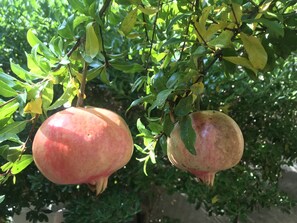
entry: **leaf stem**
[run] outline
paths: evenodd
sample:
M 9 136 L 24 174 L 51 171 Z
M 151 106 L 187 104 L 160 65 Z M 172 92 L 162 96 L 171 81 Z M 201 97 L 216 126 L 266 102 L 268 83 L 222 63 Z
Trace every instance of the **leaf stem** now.
M 195 30 L 201 39 L 205 46 L 206 46 L 213 51 L 215 51 L 215 49 L 214 49 L 207 44 L 207 43 L 201 34 L 198 29 L 195 25 L 193 21 L 191 21 L 191 23 L 193 26 Z
M 240 27 L 240 25 L 236 16 L 236 14 L 232 4 L 230 4 L 231 10 L 234 17 L 237 28 L 238 30 Z
M 0 108 L 3 107 L 9 103 L 17 99 L 16 97 L 13 98 L 7 101 L 0 105 Z
M 146 70 L 148 69 L 149 62 L 153 47 L 155 38 L 157 23 L 157 21 L 160 9 L 162 6 L 161 0 L 159 0 L 158 3 L 158 12 L 156 14 L 153 26 L 153 30 L 151 43 L 149 51 L 149 54 L 147 59 Z
M 78 38 L 75 44 L 66 55 L 68 58 L 69 58 L 76 49 L 80 46 L 81 42 L 81 38 Z M 54 70 L 54 72 L 58 70 L 62 67 L 62 65 L 60 62 L 57 66 L 52 69 L 53 72 Z
M 77 102 L 76 107 L 82 107 L 83 105 L 83 103 L 85 95 L 85 89 L 87 76 L 88 64 L 85 60 L 84 62 L 83 67 L 83 75 L 81 83 Z

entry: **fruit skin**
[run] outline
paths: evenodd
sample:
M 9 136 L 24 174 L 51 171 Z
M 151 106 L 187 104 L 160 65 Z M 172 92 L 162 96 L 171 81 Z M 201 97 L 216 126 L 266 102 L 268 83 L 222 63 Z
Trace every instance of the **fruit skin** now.
M 213 185 L 215 173 L 221 170 L 229 169 L 239 163 L 243 154 L 244 146 L 244 139 L 241 130 L 235 121 L 230 117 L 221 112 L 209 110 L 192 113 L 189 115 L 192 121 L 192 126 L 196 133 L 196 140 L 194 146 L 196 151 L 196 155 L 191 154 L 186 148 L 180 136 L 180 126 L 177 122 L 169 137 L 167 140 L 167 154 L 171 163 L 180 169 L 187 171 L 195 175 L 208 185 Z
M 115 113 L 106 109 L 93 107 L 79 108 L 72 107 L 56 113 L 45 120 L 38 130 L 34 138 L 32 147 L 33 157 L 36 165 L 43 175 L 51 181 L 57 184 L 79 184 L 86 183 L 90 185 L 94 185 L 98 194 L 104 191 L 107 185 L 108 178 L 112 173 L 126 165 L 132 156 L 133 150 L 133 140 L 129 128 L 123 119 Z

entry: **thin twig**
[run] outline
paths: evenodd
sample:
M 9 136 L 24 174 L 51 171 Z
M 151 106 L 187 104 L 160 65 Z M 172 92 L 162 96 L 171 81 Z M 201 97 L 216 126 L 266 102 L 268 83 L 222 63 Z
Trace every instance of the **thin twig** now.
M 232 4 L 230 4 L 231 10 L 234 17 L 235 21 L 236 24 L 238 29 L 240 28 L 240 24 L 239 23 L 234 9 Z
M 68 58 L 72 55 L 73 52 L 80 46 L 81 42 L 81 38 L 77 39 L 77 40 L 75 44 L 66 55 Z M 62 67 L 62 65 L 60 62 L 57 66 L 52 69 L 53 72 L 54 70 L 54 72 L 58 70 Z
M 215 51 L 215 49 L 209 46 L 201 34 L 198 29 L 195 25 L 193 21 L 191 21 L 191 23 L 193 26 L 195 30 L 201 39 L 205 46 L 206 46 L 213 51 Z
M 85 95 L 85 90 L 87 74 L 88 67 L 88 63 L 84 61 L 83 70 L 83 75 L 81 83 L 79 92 L 76 107 L 82 107 L 83 105 L 83 103 Z
M 109 62 L 107 54 L 105 49 L 104 42 L 103 32 L 102 32 L 103 30 L 100 24 L 99 26 L 100 34 L 102 42 L 102 53 L 104 57 L 105 62 L 105 66 L 107 67 L 109 66 Z
M 151 44 L 148 57 L 147 59 L 146 70 L 148 69 L 149 61 L 152 51 L 154 43 L 156 30 L 157 22 L 158 17 L 161 6 L 162 8 L 161 4 L 162 6 L 161 0 L 159 0 L 158 3 L 158 12 L 156 14 L 153 26 L 153 30 Z
M 145 32 L 146 40 L 149 41 L 149 37 L 148 33 L 147 22 L 145 16 L 144 12 L 143 14 L 142 12 L 142 17 L 144 24 L 144 28 Z M 142 3 L 142 7 L 145 7 L 144 3 L 143 5 Z
M 16 97 L 13 98 L 7 101 L 0 105 L 0 108 L 3 107 L 9 103 L 17 99 Z

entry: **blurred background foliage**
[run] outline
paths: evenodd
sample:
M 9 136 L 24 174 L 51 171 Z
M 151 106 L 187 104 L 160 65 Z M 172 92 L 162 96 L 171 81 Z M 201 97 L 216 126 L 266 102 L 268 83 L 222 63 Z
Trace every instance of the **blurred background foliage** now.
M 11 124 L 21 121 L 27 121 L 26 126 L 15 131 L 12 138 L 2 131 L 0 149 L 1 178 L 0 191 L 0 222 L 20 212 L 23 207 L 30 207 L 26 218 L 33 222 L 46 220 L 50 205 L 65 205 L 65 222 L 148 222 L 156 198 L 162 193 L 184 193 L 197 208 L 203 206 L 210 214 L 227 215 L 233 223 L 243 219 L 257 207 L 278 207 L 287 212 L 296 202 L 289 199 L 285 193 L 279 191 L 278 184 L 282 176 L 282 166 L 296 163 L 297 95 L 296 60 L 296 4 L 292 1 L 248 1 L 244 0 L 176 1 L 131 0 L 127 1 L 32 0 L 24 2 L 17 0 L 2 0 L 0 9 L 1 61 L 1 81 L 11 87 L 1 97 L 1 111 L 10 114 L 0 123 L 2 130 Z M 16 174 L 9 174 L 4 167 L 8 164 L 17 165 L 17 159 L 11 159 L 7 154 L 18 157 L 31 154 L 31 139 L 39 124 L 49 115 L 63 108 L 64 103 L 75 103 L 85 61 L 89 65 L 85 104 L 111 109 L 122 115 L 128 123 L 138 146 L 130 163 L 111 177 L 107 191 L 96 198 L 86 185 L 60 186 L 47 181 L 37 170 L 33 163 Z M 177 120 L 198 108 L 220 110 L 234 118 L 241 128 L 245 139 L 245 152 L 241 163 L 232 169 L 218 173 L 214 187 L 210 188 L 197 182 L 195 178 L 171 166 L 166 156 L 166 136 L 173 124 L 168 122 L 171 110 Z M 249 62 L 251 55 L 239 36 L 240 31 L 259 38 L 267 54 L 267 62 L 261 70 Z M 24 112 L 25 106 L 41 97 L 39 91 L 46 92 L 50 99 L 43 102 L 42 113 L 37 121 L 31 121 L 35 114 L 31 111 Z M 86 28 L 90 23 L 97 36 L 91 36 L 93 47 L 87 48 Z M 17 101 L 17 107 L 11 114 L 6 107 L 12 101 Z M 230 56 L 245 57 L 245 63 L 223 58 Z M 25 151 L 14 150 L 28 139 Z M 212 26 L 215 31 L 208 37 L 207 30 Z M 223 26 L 219 29 L 214 27 L 218 24 Z M 156 147 L 149 148 L 150 142 Z

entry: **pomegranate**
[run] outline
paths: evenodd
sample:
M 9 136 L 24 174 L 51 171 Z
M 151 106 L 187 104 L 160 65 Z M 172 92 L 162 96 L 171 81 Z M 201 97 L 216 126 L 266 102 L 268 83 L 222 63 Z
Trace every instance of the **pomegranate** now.
M 49 180 L 57 184 L 79 184 L 86 183 L 96 190 L 97 195 L 106 189 L 108 181 L 108 177 L 117 170 L 121 168 L 128 163 L 132 155 L 133 149 L 133 140 L 129 128 L 123 119 L 115 113 L 107 109 L 91 107 L 81 108 L 72 107 L 56 113 L 45 120 L 38 130 L 34 138 L 32 147 L 33 157 L 36 165 L 43 175 Z
M 208 185 L 213 185 L 216 172 L 230 168 L 238 164 L 243 154 L 244 145 L 244 141 L 242 133 L 238 125 L 232 118 L 221 112 L 209 110 L 196 112 L 189 115 L 192 121 L 192 126 L 196 134 L 196 140 L 194 144 L 196 155 L 190 153 L 185 146 L 181 138 L 180 133 L 181 129 L 179 123 L 176 124 L 167 140 L 167 154 L 170 161 L 176 167 L 189 172 L 193 174 L 203 182 Z

